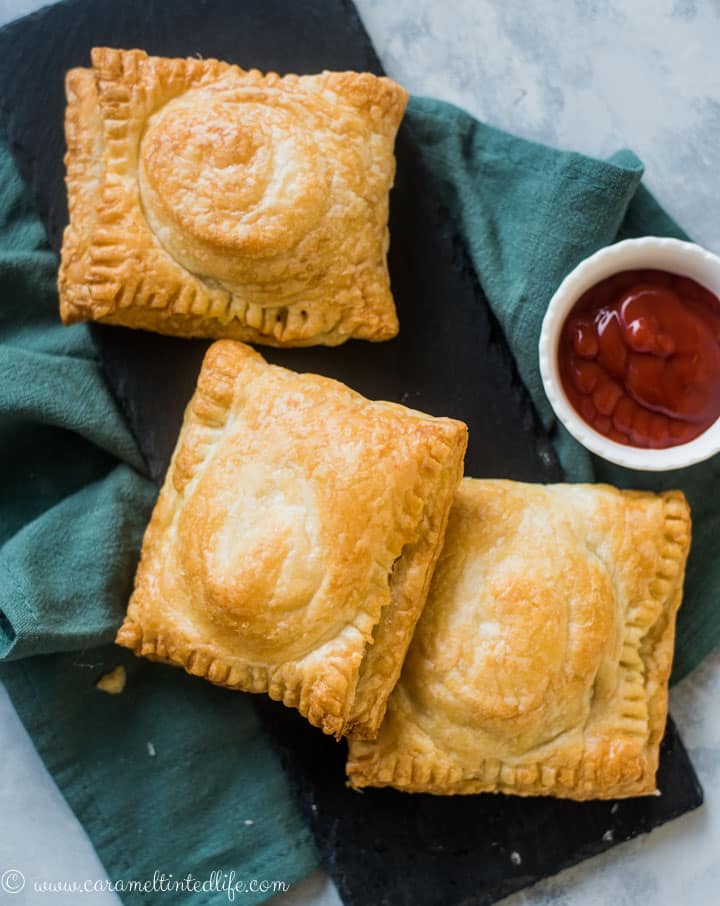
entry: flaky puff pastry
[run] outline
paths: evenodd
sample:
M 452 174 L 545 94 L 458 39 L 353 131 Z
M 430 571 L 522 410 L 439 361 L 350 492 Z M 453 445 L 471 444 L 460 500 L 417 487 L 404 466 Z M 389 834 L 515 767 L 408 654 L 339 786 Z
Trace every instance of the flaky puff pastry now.
M 520 795 L 549 795 L 578 799 L 627 797 L 654 793 L 659 746 L 666 722 L 668 681 L 672 660 L 676 610 L 681 600 L 685 564 L 690 542 L 690 513 L 682 493 L 623 492 L 604 485 L 535 485 L 503 481 L 464 479 L 456 494 L 444 545 L 427 602 L 376 742 L 351 742 L 347 770 L 352 786 L 392 786 L 404 791 L 443 794 L 498 792 Z
M 296 709 L 328 734 L 375 735 L 427 594 L 455 490 L 461 477 L 468 430 L 462 422 L 428 416 L 393 403 L 371 402 L 334 380 L 268 365 L 256 351 L 235 341 L 219 341 L 208 350 L 169 470 L 145 536 L 134 591 L 116 642 L 146 657 L 171 663 L 223 686 L 251 692 L 264 692 Z
M 407 93 L 393 81 L 366 73 L 330 72 L 309 76 L 263 74 L 214 60 L 150 58 L 144 51 L 94 48 L 91 69 L 72 69 L 66 78 L 66 175 L 70 220 L 64 236 L 59 282 L 61 314 L 63 321 L 96 320 L 184 336 L 225 337 L 278 346 L 340 343 L 351 337 L 382 341 L 397 334 L 398 325 L 387 272 L 388 197 L 395 171 L 394 139 L 407 102 Z

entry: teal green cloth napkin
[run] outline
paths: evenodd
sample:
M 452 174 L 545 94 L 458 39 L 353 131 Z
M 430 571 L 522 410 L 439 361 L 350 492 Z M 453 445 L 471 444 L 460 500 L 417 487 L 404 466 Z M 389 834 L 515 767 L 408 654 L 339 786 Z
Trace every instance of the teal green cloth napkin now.
M 0 148 L 0 607 L 0 675 L 52 776 L 85 826 L 112 880 L 150 880 L 155 872 L 207 881 L 213 871 L 244 881 L 293 882 L 316 866 L 316 852 L 247 699 L 188 677 L 180 671 L 136 659 L 109 643 L 125 609 L 143 529 L 156 494 L 138 451 L 105 384 L 85 325 L 63 328 L 57 320 L 56 264 L 5 148 Z M 683 487 L 693 506 L 695 526 L 685 605 L 681 611 L 675 676 L 687 673 L 718 640 L 720 624 L 712 612 L 720 584 L 720 559 L 714 556 L 710 540 L 720 524 L 717 484 L 719 459 L 673 475 L 630 473 L 592 458 L 556 426 L 540 385 L 536 352 L 540 321 L 559 280 L 583 257 L 620 237 L 649 233 L 684 236 L 640 184 L 642 164 L 628 151 L 604 162 L 539 146 L 489 128 L 448 104 L 413 97 L 406 117 L 451 213 L 464 236 L 482 284 L 515 355 L 523 379 L 551 435 L 569 480 L 605 480 L 625 487 Z M 95 690 L 97 676 L 122 662 L 129 679 L 124 694 L 110 697 Z M 185 900 L 195 906 L 228 902 L 223 890 L 196 892 Z M 127 903 L 162 904 L 168 893 L 122 892 Z M 242 895 L 245 903 L 261 902 L 269 892 Z
M 641 183 L 643 163 L 630 151 L 621 151 L 605 162 L 571 152 L 562 152 L 518 138 L 482 124 L 458 108 L 436 100 L 413 97 L 408 113 L 408 123 L 440 188 L 443 201 L 464 238 L 482 286 L 514 354 L 521 377 L 552 440 L 568 481 L 604 481 L 619 487 L 660 490 L 680 487 L 686 494 L 693 512 L 693 538 L 687 573 L 685 596 L 678 618 L 673 682 L 689 673 L 720 640 L 720 614 L 716 611 L 720 593 L 720 558 L 717 554 L 717 540 L 720 535 L 720 456 L 687 469 L 659 474 L 622 469 L 588 453 L 556 420 L 542 387 L 537 350 L 541 324 L 550 299 L 565 275 L 584 258 L 601 247 L 622 239 L 646 234 L 688 238 Z
M 228 904 L 227 886 L 253 883 L 257 891 L 237 894 L 236 899 L 249 904 L 263 902 L 277 890 L 307 875 L 318 864 L 314 845 L 287 789 L 284 774 L 246 697 L 213 688 L 178 671 L 139 660 L 110 643 L 125 610 L 145 526 L 157 494 L 136 445 L 104 381 L 86 325 L 62 327 L 57 316 L 56 256 L 50 251 L 6 148 L 0 145 L 0 653 L 0 676 L 48 769 L 88 833 L 113 882 L 155 884 L 155 891 L 118 889 L 127 904 Z M 98 676 L 121 663 L 127 668 L 126 692 L 113 697 L 95 689 Z M 201 888 L 191 894 L 163 892 L 161 874 L 169 884 L 190 874 Z M 31 882 L 33 865 L 17 866 Z

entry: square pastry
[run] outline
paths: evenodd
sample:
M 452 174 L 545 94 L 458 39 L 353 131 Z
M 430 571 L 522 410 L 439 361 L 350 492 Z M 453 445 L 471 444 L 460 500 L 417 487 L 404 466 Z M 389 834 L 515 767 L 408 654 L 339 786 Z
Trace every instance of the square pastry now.
M 667 716 L 667 686 L 672 662 L 676 611 L 681 601 L 685 564 L 690 542 L 690 513 L 682 493 L 623 492 L 604 485 L 535 485 L 505 481 L 464 479 L 458 490 L 428 599 L 376 741 L 351 741 L 347 769 L 353 787 L 392 786 L 404 791 L 443 794 L 498 792 L 519 795 L 550 795 L 575 799 L 628 797 L 654 793 L 659 747 Z
M 336 736 L 352 732 L 370 738 L 376 733 L 427 594 L 455 490 L 461 477 L 468 430 L 462 422 L 428 416 L 393 403 L 369 401 L 333 379 L 268 365 L 259 354 L 243 344 L 228 340 L 215 343 L 206 354 L 194 396 L 188 407 L 171 465 L 145 536 L 134 591 L 116 641 L 143 656 L 173 664 L 225 687 L 265 693 L 300 711 L 311 723 Z
M 142 50 L 93 49 L 91 69 L 71 69 L 66 78 L 66 177 L 70 222 L 64 236 L 59 283 L 61 314 L 64 321 L 94 320 L 185 336 L 226 337 L 278 346 L 340 343 L 351 337 L 382 341 L 397 334 L 398 324 L 387 271 L 389 192 L 395 172 L 394 142 L 408 94 L 392 80 L 367 73 L 331 72 L 308 76 L 264 74 L 214 60 L 151 58 Z

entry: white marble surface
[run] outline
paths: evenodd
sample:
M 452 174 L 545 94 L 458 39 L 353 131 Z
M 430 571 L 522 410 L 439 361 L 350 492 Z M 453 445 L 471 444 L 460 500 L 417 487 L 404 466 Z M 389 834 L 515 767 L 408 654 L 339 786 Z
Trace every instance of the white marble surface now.
M 355 0 L 387 71 L 415 93 L 434 95 L 459 104 L 490 123 L 534 139 L 603 156 L 626 144 L 647 162 L 647 182 L 670 212 L 701 242 L 720 253 L 720 52 L 720 0 L 580 0 L 552 3 L 545 0 Z M 510 906 L 606 906 L 634 906 L 651 902 L 656 906 L 698 906 L 718 902 L 720 886 L 720 655 L 719 651 L 671 693 L 671 708 L 707 793 L 705 807 L 639 839 L 586 862 L 505 901 Z M 35 877 L 102 878 L 102 869 L 85 835 L 39 761 L 4 692 L 0 688 L 0 873 L 13 867 Z M 339 900 L 330 882 L 319 872 L 277 901 L 279 906 L 338 906 Z M 0 0 L 0 23 L 41 6 L 32 0 Z M 33 904 L 40 898 L 27 890 L 13 896 L 0 894 L 8 903 Z M 113 895 L 91 895 L 87 902 L 109 906 L 118 902 Z M 57 894 L 48 899 L 59 906 L 74 906 L 77 898 Z

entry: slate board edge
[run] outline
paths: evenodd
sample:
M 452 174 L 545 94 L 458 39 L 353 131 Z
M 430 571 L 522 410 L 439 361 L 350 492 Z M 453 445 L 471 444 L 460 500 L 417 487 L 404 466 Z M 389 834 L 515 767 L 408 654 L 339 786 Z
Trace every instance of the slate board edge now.
M 458 901 L 456 906 L 489 906 L 521 890 L 529 889 L 549 878 L 555 877 L 563 871 L 645 835 L 677 818 L 695 811 L 704 804 L 704 793 L 683 741 L 672 719 L 669 715 L 665 733 L 662 743 L 663 748 L 668 742 L 677 748 L 676 759 L 683 764 L 687 786 L 692 789 L 685 806 L 676 808 L 657 818 L 650 818 L 644 826 L 611 840 L 595 839 L 578 848 L 566 861 L 551 870 L 545 869 L 543 874 L 516 875 L 486 889 L 483 894 Z M 303 789 L 303 774 L 298 769 L 293 749 L 282 743 L 282 727 L 279 733 L 269 733 L 271 743 L 285 769 L 288 780 L 304 817 L 317 839 L 322 839 L 322 828 L 318 826 L 317 805 L 312 794 Z M 344 873 L 324 854 L 333 850 L 326 844 L 320 846 L 321 866 L 332 878 L 344 903 L 354 906 L 365 906 L 364 901 L 357 898 L 357 892 L 346 880 Z M 272 711 L 284 713 L 284 705 L 265 699 L 257 701 L 257 708 L 266 726 L 272 721 Z M 503 798 L 518 799 L 497 793 L 453 798 L 503 800 Z M 637 797 L 625 800 L 615 800 L 620 806 L 654 798 L 650 797 Z M 397 793 L 389 788 L 380 793 L 412 798 L 418 794 Z M 372 906 L 399 906 L 395 901 L 384 900 L 380 903 L 373 901 Z M 302 719 L 293 714 L 287 717 L 288 721 Z M 363 797 L 368 791 L 360 791 L 352 794 Z M 413 906 L 411 901 L 403 902 L 400 906 Z M 345 748 L 345 740 L 336 745 Z M 530 797 L 533 802 L 543 797 Z M 605 805 L 613 805 L 612 801 L 605 801 Z

